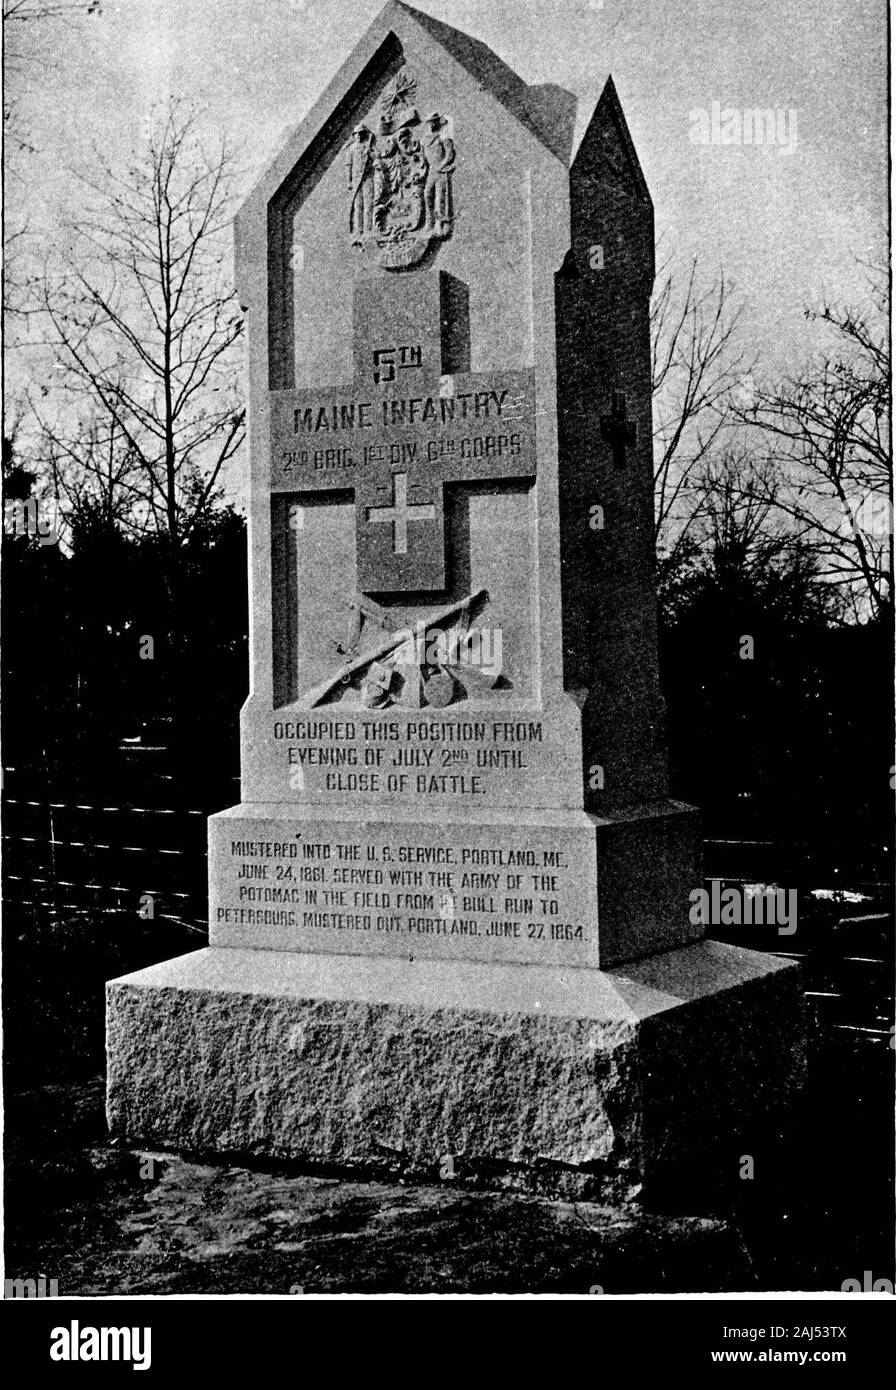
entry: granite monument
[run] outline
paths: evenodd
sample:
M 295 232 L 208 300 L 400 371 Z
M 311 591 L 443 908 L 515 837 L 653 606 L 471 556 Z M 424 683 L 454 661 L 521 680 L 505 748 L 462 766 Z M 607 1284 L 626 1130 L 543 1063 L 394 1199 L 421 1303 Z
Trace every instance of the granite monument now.
M 652 204 L 611 78 L 586 124 L 569 92 L 525 83 L 478 41 L 392 0 L 252 192 L 236 223 L 237 286 L 248 318 L 251 497 L 251 694 L 241 716 L 242 802 L 209 821 L 209 947 L 108 985 L 109 1121 L 121 1135 L 198 1149 L 255 1152 L 369 1169 L 385 1162 L 425 1174 L 451 1154 L 462 1171 L 585 1191 L 641 1183 L 667 1160 L 722 1134 L 753 1102 L 789 1095 L 802 1064 L 795 970 L 784 963 L 704 940 L 687 909 L 701 876 L 698 812 L 670 797 L 657 660 L 649 307 L 654 271 Z

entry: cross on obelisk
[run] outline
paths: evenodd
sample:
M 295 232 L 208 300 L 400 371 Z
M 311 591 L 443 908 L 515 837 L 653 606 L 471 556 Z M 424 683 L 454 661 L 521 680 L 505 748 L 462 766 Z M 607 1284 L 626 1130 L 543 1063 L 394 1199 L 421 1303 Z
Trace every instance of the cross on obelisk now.
M 354 379 L 350 385 L 272 392 L 273 489 L 324 493 L 352 489 L 356 520 L 356 589 L 363 594 L 444 591 L 449 584 L 445 532 L 446 488 L 460 484 L 491 484 L 536 476 L 536 424 L 534 376 L 530 369 L 471 373 L 466 287 L 449 275 L 423 272 L 399 283 L 383 275 L 360 279 L 354 290 L 353 337 Z
M 626 462 L 626 447 L 635 445 L 637 438 L 637 427 L 635 422 L 628 420 L 626 396 L 622 391 L 614 390 L 612 394 L 611 415 L 601 417 L 600 421 L 602 438 L 611 444 L 613 464 L 617 467 L 624 467 Z
M 377 523 L 393 523 L 393 554 L 405 556 L 408 552 L 408 522 L 433 520 L 435 516 L 435 509 L 434 505 L 408 504 L 408 475 L 404 473 L 392 474 L 393 503 L 391 507 L 376 506 L 367 508 L 367 521 Z

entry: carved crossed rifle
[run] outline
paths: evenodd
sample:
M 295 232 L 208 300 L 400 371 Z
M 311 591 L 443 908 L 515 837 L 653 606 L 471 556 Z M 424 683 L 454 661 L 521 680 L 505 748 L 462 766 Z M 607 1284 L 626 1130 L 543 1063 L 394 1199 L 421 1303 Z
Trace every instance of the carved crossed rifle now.
M 312 707 L 320 704 L 338 685 L 347 683 L 352 676 L 366 669 L 392 652 L 407 644 L 409 630 L 415 645 L 430 629 L 440 627 L 461 615 L 470 613 L 476 604 L 487 599 L 487 590 L 483 588 L 460 600 L 418 620 L 416 624 L 388 634 L 370 651 L 345 663 L 336 673 L 306 692 L 302 700 Z

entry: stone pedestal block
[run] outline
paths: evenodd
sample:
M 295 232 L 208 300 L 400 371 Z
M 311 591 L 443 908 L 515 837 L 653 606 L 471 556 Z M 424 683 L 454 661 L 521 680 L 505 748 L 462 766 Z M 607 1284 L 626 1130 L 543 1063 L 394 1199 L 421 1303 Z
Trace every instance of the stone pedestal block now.
M 629 1196 L 655 1176 L 747 1125 L 752 1112 L 786 1100 L 801 1081 L 803 1055 L 796 967 L 715 942 L 702 942 L 611 972 L 543 967 L 209 948 L 113 981 L 107 986 L 108 1118 L 112 1131 L 123 1139 L 204 1152 L 256 1154 L 351 1170 L 432 1178 L 446 1167 L 458 1178 L 574 1195 Z

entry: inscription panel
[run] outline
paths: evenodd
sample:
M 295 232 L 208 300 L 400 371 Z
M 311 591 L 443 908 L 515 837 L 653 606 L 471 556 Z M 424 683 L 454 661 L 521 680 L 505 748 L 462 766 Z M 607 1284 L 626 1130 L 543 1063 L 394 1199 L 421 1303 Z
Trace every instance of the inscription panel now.
M 444 486 L 453 483 L 512 480 L 536 475 L 536 419 L 534 377 L 530 371 L 443 378 L 440 386 L 403 385 L 401 377 L 415 377 L 420 355 L 420 345 L 400 342 L 375 350 L 375 375 L 389 390 L 383 393 L 352 386 L 322 391 L 307 389 L 271 394 L 271 491 L 275 492 L 354 490 L 356 512 L 358 589 L 369 592 L 401 592 L 445 589 L 445 580 Z
M 286 709 L 272 714 L 268 728 L 251 744 L 254 754 L 252 798 L 263 801 L 318 801 L 353 806 L 420 801 L 432 806 L 582 807 L 581 739 L 577 735 L 577 710 L 554 710 L 549 719 L 533 710 L 477 706 L 466 700 L 458 713 L 428 707 L 411 713 L 397 709 L 384 716 L 331 704 L 315 709 Z
M 353 387 L 272 392 L 271 396 L 272 460 L 271 484 L 272 490 L 325 489 L 347 485 L 346 479 L 335 483 L 332 477 L 370 466 L 435 465 L 461 471 L 457 480 L 529 475 L 535 472 L 535 418 L 534 377 L 532 372 L 512 372 L 451 378 L 437 393 L 414 392 L 364 393 Z M 384 373 L 395 371 L 395 360 L 382 360 L 377 368 Z M 398 353 L 414 350 L 406 345 L 399 345 Z
M 523 825 L 394 823 L 229 819 L 211 823 L 212 891 L 210 902 L 211 945 L 356 954 L 363 953 L 581 965 L 597 964 L 595 839 L 593 831 L 562 825 Z

